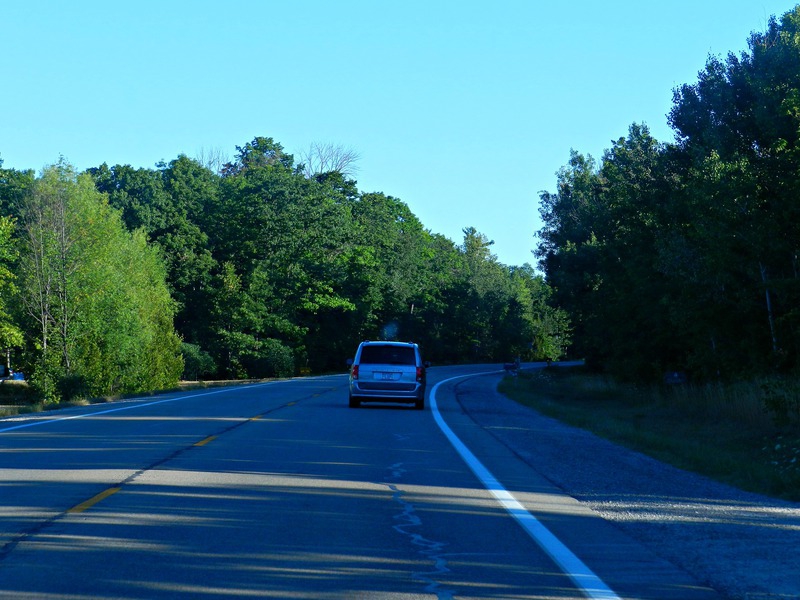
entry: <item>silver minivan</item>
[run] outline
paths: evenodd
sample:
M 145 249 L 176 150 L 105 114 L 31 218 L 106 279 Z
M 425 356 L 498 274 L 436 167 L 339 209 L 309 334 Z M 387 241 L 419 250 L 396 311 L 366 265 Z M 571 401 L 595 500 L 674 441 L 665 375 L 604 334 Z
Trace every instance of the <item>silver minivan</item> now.
M 358 408 L 362 402 L 391 402 L 414 403 L 416 409 L 425 409 L 426 369 L 429 363 L 423 363 L 418 345 L 410 342 L 364 341 L 359 346 L 351 364 L 349 382 L 349 407 Z

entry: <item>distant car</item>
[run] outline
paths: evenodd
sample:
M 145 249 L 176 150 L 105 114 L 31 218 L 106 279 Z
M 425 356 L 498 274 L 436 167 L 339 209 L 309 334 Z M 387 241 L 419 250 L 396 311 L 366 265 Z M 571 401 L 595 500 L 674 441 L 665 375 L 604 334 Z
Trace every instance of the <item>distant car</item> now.
M 349 381 L 349 407 L 358 408 L 362 402 L 385 402 L 414 403 L 416 409 L 423 410 L 425 405 L 426 371 L 429 364 L 422 361 L 420 350 L 417 344 L 408 342 L 364 341 L 359 346 L 351 365 Z
M 25 377 L 24 373 L 20 371 L 16 371 L 9 369 L 7 373 L 0 377 L 0 381 L 5 381 L 9 380 L 16 381 L 25 381 Z M 5 371 L 5 369 L 2 370 Z

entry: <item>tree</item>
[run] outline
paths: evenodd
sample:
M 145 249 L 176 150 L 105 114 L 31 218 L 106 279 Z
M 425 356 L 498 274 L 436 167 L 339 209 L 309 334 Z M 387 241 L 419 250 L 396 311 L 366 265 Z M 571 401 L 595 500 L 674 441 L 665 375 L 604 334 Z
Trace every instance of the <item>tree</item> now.
M 179 339 L 172 326 L 174 306 L 165 283 L 165 270 L 158 251 L 148 245 L 145 234 L 139 230 L 131 234 L 125 229 L 119 214 L 109 206 L 105 197 L 97 191 L 89 175 L 78 175 L 63 161 L 44 170 L 22 207 L 24 230 L 21 267 L 21 293 L 36 328 L 32 333 L 37 356 L 32 380 L 47 402 L 73 395 L 97 395 L 158 389 L 175 384 L 182 370 Z
M 800 352 L 796 334 L 800 331 L 800 314 L 796 309 L 800 296 L 800 279 L 798 275 L 798 240 L 800 236 L 800 212 L 796 200 L 800 187 L 796 175 L 800 166 L 798 131 L 800 112 L 800 6 L 779 19 L 771 18 L 766 32 L 751 34 L 747 51 L 738 56 L 729 54 L 725 60 L 710 57 L 696 84 L 682 86 L 676 90 L 670 120 L 677 133 L 680 147 L 690 158 L 691 193 L 686 196 L 701 235 L 681 238 L 715 282 L 718 310 L 715 327 L 706 343 L 722 371 L 736 369 L 741 362 L 763 369 L 765 356 L 773 367 L 797 366 Z
M 110 205 L 120 210 L 130 232 L 142 227 L 150 239 L 160 247 L 167 267 L 167 281 L 178 308 L 175 323 L 177 330 L 185 340 L 204 345 L 210 342 L 209 317 L 211 282 L 217 265 L 211 253 L 208 231 L 216 228 L 216 222 L 208 215 L 213 214 L 218 195 L 219 177 L 197 162 L 182 155 L 159 170 L 135 169 L 127 165 L 117 165 L 110 168 L 105 164 L 89 170 L 99 191 L 108 193 Z
M 162 231 L 154 232 L 152 238 L 162 249 L 167 268 L 167 280 L 178 308 L 175 320 L 176 328 L 185 340 L 191 340 L 207 347 L 210 333 L 208 328 L 213 276 L 217 269 L 217 262 L 213 256 L 208 231 L 213 230 L 218 224 L 209 216 L 214 214 L 219 195 L 219 178 L 207 168 L 181 154 L 161 172 L 165 192 L 170 196 L 174 218 Z
M 556 353 L 559 323 L 542 300 L 546 290 L 496 261 L 487 239 L 472 228 L 461 246 L 426 229 L 404 202 L 382 193 L 361 193 L 343 163 L 329 162 L 339 149 L 316 146 L 321 167 L 313 174 L 272 138 L 258 137 L 237 149 L 236 157 L 219 172 L 184 156 L 150 169 L 103 165 L 88 171 L 97 190 L 108 195 L 108 204 L 118 211 L 134 244 L 152 248 L 159 256 L 173 304 L 160 314 L 174 314 L 189 374 L 196 375 L 213 363 L 217 377 L 261 377 L 291 374 L 297 369 L 340 370 L 345 356 L 364 338 L 394 337 L 419 341 L 434 360 L 453 362 L 477 357 L 492 359 L 526 351 L 530 357 Z M 105 223 L 107 218 L 90 213 L 92 190 L 83 190 L 83 178 L 63 169 L 36 182 L 40 201 L 50 178 L 66 208 L 64 223 L 70 269 L 51 269 L 50 274 L 67 273 L 64 285 L 48 287 L 44 297 L 55 303 L 63 289 L 66 309 L 55 311 L 50 304 L 41 310 L 36 339 L 45 340 L 50 367 L 54 384 L 68 377 L 73 387 L 120 388 L 133 385 L 134 372 L 116 367 L 115 357 L 103 353 L 111 333 L 95 315 L 106 315 L 120 336 L 112 345 L 124 352 L 140 343 L 129 339 L 134 321 L 115 322 L 115 315 L 129 314 L 118 296 L 96 293 L 92 301 L 74 293 L 73 280 L 90 290 L 99 285 L 84 268 L 83 257 L 94 256 L 97 277 L 118 281 L 101 266 L 116 256 L 81 222 Z M 58 256 L 57 222 L 42 218 L 49 255 Z M 100 236 L 123 248 L 126 242 L 110 229 Z M 12 188 L 0 188 L 0 199 Z
M 589 363 L 602 364 L 604 360 L 602 328 L 604 323 L 596 317 L 596 308 L 600 305 L 596 297 L 603 285 L 603 273 L 601 268 L 602 244 L 595 230 L 595 223 L 602 220 L 602 184 L 594 159 L 572 151 L 568 165 L 559 169 L 556 193 L 542 192 L 540 210 L 544 226 L 538 233 L 539 243 L 536 253 L 548 283 L 554 290 L 556 303 L 567 311 L 574 326 L 576 343 L 574 349 L 578 356 L 585 357 Z
M 519 357 L 524 360 L 556 360 L 566 355 L 571 341 L 570 323 L 566 312 L 559 308 L 553 306 L 552 299 L 553 293 L 542 276 L 534 272 L 533 267 L 526 264 L 519 267 L 513 267 L 509 269 L 511 290 L 506 316 L 497 334 L 508 357 Z
M 16 300 L 18 291 L 15 282 L 16 278 L 13 269 L 17 261 L 17 250 L 12 236 L 15 228 L 15 221 L 10 217 L 0 215 L 0 350 L 5 350 L 9 355 L 11 349 L 21 347 L 24 341 L 23 333 L 18 324 L 16 317 L 10 312 L 11 303 Z
M 676 145 L 659 145 L 642 126 L 634 126 L 604 154 L 600 165 L 574 152 L 559 177 L 557 193 L 542 193 L 542 227 L 538 256 L 559 304 L 568 310 L 575 326 L 576 349 L 590 362 L 627 377 L 653 380 L 666 370 L 687 370 L 700 379 L 737 376 L 800 367 L 800 245 L 800 208 L 796 202 L 800 188 L 800 5 L 779 20 L 771 19 L 766 32 L 751 34 L 748 51 L 722 59 L 710 56 L 696 83 L 677 87 L 669 120 L 676 131 Z
M 460 284 L 459 299 L 453 298 L 463 336 L 460 352 L 475 359 L 498 359 L 509 350 L 499 347 L 499 341 L 495 333 L 506 315 L 510 298 L 510 283 L 507 270 L 497 262 L 497 257 L 489 250 L 494 243 L 472 226 L 463 229 L 463 242 L 459 249 L 463 257 L 464 270 Z
M 665 207 L 674 200 L 675 190 L 668 173 L 669 162 L 666 147 L 653 138 L 645 125 L 632 124 L 626 137 L 618 139 L 604 154 L 599 174 L 600 186 L 597 194 L 603 208 L 593 230 L 598 240 L 599 266 L 603 282 L 599 290 L 595 324 L 605 361 L 611 370 L 630 379 L 645 380 L 657 379 L 667 370 L 682 369 L 685 357 L 672 340 L 667 299 L 670 289 L 670 283 L 659 268 L 657 250 L 665 228 Z
M 292 168 L 294 164 L 294 156 L 284 152 L 283 146 L 271 138 L 258 136 L 243 146 L 236 146 L 237 153 L 234 161 L 225 165 L 222 170 L 223 176 L 228 177 L 240 174 L 248 170 L 268 166 L 281 166 L 288 169 Z
M 386 327 L 390 326 L 396 336 L 410 340 L 419 334 L 416 315 L 425 302 L 425 293 L 429 285 L 427 263 L 431 256 L 430 235 L 405 203 L 398 199 L 381 193 L 364 193 L 352 204 L 353 234 L 357 247 L 354 251 L 355 269 L 351 270 L 354 283 L 359 288 L 357 317 L 363 337 L 392 337 Z
M 46 401 L 55 400 L 58 395 L 56 386 L 60 373 L 68 373 L 71 368 L 71 349 L 74 345 L 71 325 L 75 310 L 72 291 L 67 285 L 76 269 L 77 254 L 75 246 L 78 236 L 72 221 L 67 220 L 69 198 L 74 172 L 62 159 L 60 163 L 46 170 L 34 186 L 21 208 L 24 226 L 25 242 L 21 264 L 24 302 L 29 315 L 37 326 L 36 346 L 40 353 L 32 380 Z
M 580 352 L 591 364 L 602 365 L 618 375 L 633 379 L 653 379 L 667 369 L 675 369 L 683 359 L 670 334 L 669 313 L 665 300 L 669 289 L 667 279 L 658 264 L 658 250 L 665 225 L 664 216 L 674 190 L 669 174 L 666 147 L 658 143 L 644 126 L 634 124 L 629 128 L 628 137 L 618 139 L 605 153 L 598 169 L 592 159 L 573 153 L 569 167 L 559 172 L 559 194 L 542 193 L 542 213 L 545 226 L 540 233 L 541 244 L 538 253 L 549 281 L 556 291 L 558 304 L 569 311 L 575 325 Z
M 331 173 L 337 173 L 346 178 L 352 178 L 358 171 L 357 163 L 361 155 L 353 149 L 330 143 L 316 143 L 311 144 L 307 150 L 301 153 L 299 161 L 306 176 L 312 178 Z
M 29 192 L 35 179 L 35 174 L 33 170 L 20 171 L 12 169 L 2 169 L 2 160 L 0 160 L 0 214 L 8 216 L 18 217 L 21 213 L 21 208 L 23 200 Z
M 212 149 L 201 148 L 196 157 L 195 158 L 196 162 L 214 174 L 221 174 L 224 166 L 230 162 L 229 158 L 223 150 L 219 148 L 210 148 Z

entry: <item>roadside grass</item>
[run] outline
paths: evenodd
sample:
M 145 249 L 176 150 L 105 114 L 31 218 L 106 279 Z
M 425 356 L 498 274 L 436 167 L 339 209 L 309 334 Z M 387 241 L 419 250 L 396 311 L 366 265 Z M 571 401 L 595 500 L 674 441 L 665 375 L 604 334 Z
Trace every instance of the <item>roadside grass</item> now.
M 0 416 L 12 416 L 25 413 L 41 411 L 40 403 L 37 403 L 35 395 L 26 382 L 22 381 L 7 380 L 0 382 Z
M 239 385 L 264 381 L 260 380 L 231 380 L 209 381 L 181 381 L 176 388 L 133 394 L 127 394 L 89 398 L 77 397 L 57 403 L 45 403 L 40 400 L 31 386 L 26 381 L 6 381 L 0 382 L 0 417 L 9 417 L 24 414 L 36 413 L 71 407 L 106 403 L 125 398 L 147 397 L 155 395 L 177 391 L 188 391 L 201 390 L 234 385 Z
M 540 412 L 675 466 L 702 474 L 745 490 L 796 501 L 800 498 L 800 380 L 774 379 L 734 384 L 654 386 L 647 388 L 618 384 L 608 377 L 591 373 L 580 367 L 553 367 L 530 372 L 521 371 L 517 377 L 506 377 L 500 386 L 500 391 L 515 400 Z

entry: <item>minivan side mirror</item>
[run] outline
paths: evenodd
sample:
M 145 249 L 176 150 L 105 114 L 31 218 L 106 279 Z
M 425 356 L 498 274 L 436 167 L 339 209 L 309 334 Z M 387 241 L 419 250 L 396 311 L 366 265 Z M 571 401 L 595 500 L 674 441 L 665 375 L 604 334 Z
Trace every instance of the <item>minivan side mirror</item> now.
M 347 358 L 346 360 L 346 364 L 348 367 L 348 368 L 352 366 L 354 362 L 355 361 L 351 358 Z

